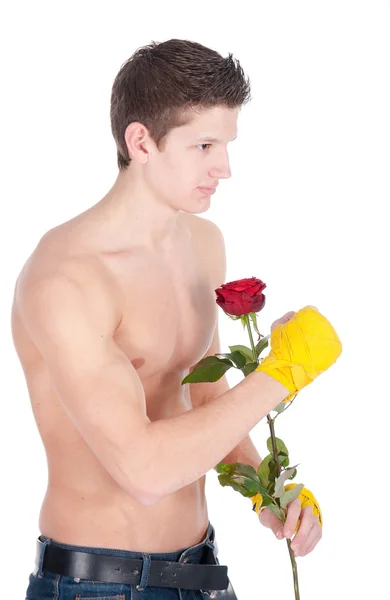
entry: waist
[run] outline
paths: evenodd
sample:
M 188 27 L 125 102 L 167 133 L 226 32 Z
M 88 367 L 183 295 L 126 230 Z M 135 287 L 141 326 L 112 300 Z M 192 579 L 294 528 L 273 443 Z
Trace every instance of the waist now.
M 39 516 L 39 528 L 42 535 L 62 543 L 83 546 L 115 548 L 122 550 L 145 552 L 168 552 L 197 543 L 206 530 L 208 522 L 207 504 L 204 492 L 204 483 L 200 480 L 168 496 L 152 506 L 144 506 L 127 496 L 114 494 L 112 496 L 102 493 L 102 500 L 95 493 L 92 498 L 66 489 L 57 488 L 53 489 L 49 487 L 46 493 Z
M 63 544 L 42 535 L 38 538 L 34 573 L 31 577 L 55 580 L 57 586 L 66 587 L 70 598 L 70 591 L 73 597 L 75 593 L 91 592 L 91 583 L 96 591 L 98 587 L 108 595 L 112 596 L 115 588 L 107 587 L 113 584 L 137 585 L 137 589 L 144 590 L 148 585 L 152 587 L 176 587 L 186 589 L 226 590 L 228 586 L 227 567 L 219 565 L 214 528 L 209 521 L 206 530 L 200 541 L 193 546 L 166 553 L 140 553 L 132 551 L 125 551 L 115 548 L 103 548 Z M 82 583 L 83 587 L 76 590 Z M 120 591 L 124 591 L 121 586 Z

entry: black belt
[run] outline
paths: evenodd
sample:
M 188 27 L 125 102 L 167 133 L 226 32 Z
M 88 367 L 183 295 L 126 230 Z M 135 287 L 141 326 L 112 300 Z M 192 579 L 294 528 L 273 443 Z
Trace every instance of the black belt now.
M 90 580 L 96 582 L 119 583 L 139 586 L 142 574 L 143 560 L 77 551 L 61 548 L 48 544 L 45 549 L 42 570 L 61 575 Z M 227 572 L 228 567 L 216 564 L 214 552 L 206 545 L 204 550 L 207 554 L 206 563 L 211 562 L 215 564 L 199 564 L 181 563 L 174 561 L 163 561 L 152 559 L 146 586 L 167 587 L 198 590 L 227 590 L 229 583 Z M 37 538 L 37 548 L 35 566 L 37 570 L 40 563 L 42 549 L 44 545 L 42 541 Z

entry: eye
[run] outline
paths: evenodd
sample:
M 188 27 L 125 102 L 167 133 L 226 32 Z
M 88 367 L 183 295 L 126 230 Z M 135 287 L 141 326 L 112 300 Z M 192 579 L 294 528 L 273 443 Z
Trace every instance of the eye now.
M 196 147 L 205 146 L 211 147 L 211 144 L 203 143 L 204 144 L 200 144 Z

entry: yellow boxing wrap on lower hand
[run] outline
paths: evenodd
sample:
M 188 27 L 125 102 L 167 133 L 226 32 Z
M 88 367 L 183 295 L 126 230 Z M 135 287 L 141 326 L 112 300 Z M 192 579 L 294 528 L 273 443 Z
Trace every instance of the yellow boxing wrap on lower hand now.
M 323 527 L 323 519 L 321 510 L 318 502 L 313 493 L 307 488 L 303 487 L 300 492 L 298 497 L 301 502 L 301 507 L 302 511 L 306 506 L 311 506 L 314 516 L 318 516 L 319 524 Z M 252 503 L 252 507 L 259 517 L 261 513 L 266 507 L 262 505 L 262 495 L 258 493 L 251 498 Z M 298 484 L 291 483 L 284 486 L 286 492 L 294 488 Z M 297 534 L 300 524 L 300 518 L 299 518 L 295 529 L 293 535 Z
M 342 351 L 342 344 L 335 330 L 328 320 L 313 306 L 305 306 L 294 315 L 287 323 L 277 325 L 271 334 L 271 350 L 255 370 L 264 372 L 280 382 L 292 393 L 282 401 L 287 402 L 304 387 L 310 383 L 321 373 L 335 363 Z

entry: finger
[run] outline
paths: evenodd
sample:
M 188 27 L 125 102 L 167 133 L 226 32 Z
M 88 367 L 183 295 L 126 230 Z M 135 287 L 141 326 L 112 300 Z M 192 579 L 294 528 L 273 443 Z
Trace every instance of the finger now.
M 279 531 L 283 529 L 283 525 L 282 521 L 267 508 L 264 508 L 260 514 L 259 519 L 262 525 L 266 527 L 271 529 L 276 536 Z
M 313 524 L 318 523 L 318 517 L 315 517 L 313 513 L 312 506 L 308 506 L 301 510 L 300 517 L 300 525 L 298 530 L 294 538 L 294 545 L 301 547 L 306 541 L 307 536 L 313 525 Z
M 296 313 L 295 311 L 288 311 L 282 318 L 284 322 L 286 322 L 292 318 Z
M 322 527 L 318 524 L 314 524 L 307 537 L 306 542 L 301 548 L 299 552 L 294 550 L 294 556 L 304 556 L 310 553 L 316 546 L 322 537 Z M 290 546 L 293 547 L 293 544 Z
M 286 313 L 281 317 L 273 322 L 271 328 L 274 328 L 278 326 L 278 325 L 282 325 L 286 323 L 296 314 L 295 311 L 290 311 Z
M 299 553 L 307 544 L 308 538 L 312 533 L 314 527 L 318 534 L 318 528 L 322 529 L 319 523 L 318 517 L 314 516 L 313 511 L 311 506 L 307 506 L 302 510 L 301 515 L 301 524 L 298 531 L 293 540 L 291 547 L 293 551 Z
M 314 537 L 307 548 L 301 553 L 301 556 L 304 556 L 308 554 L 313 551 L 316 546 L 321 539 L 322 537 L 322 531 L 319 531 L 316 537 L 315 535 Z
M 302 509 L 301 505 L 301 501 L 298 497 L 292 502 L 287 505 L 287 514 L 285 523 L 283 529 L 283 535 L 287 538 L 291 538 L 294 532 L 299 518 L 301 514 Z M 302 528 L 300 526 L 299 530 Z

